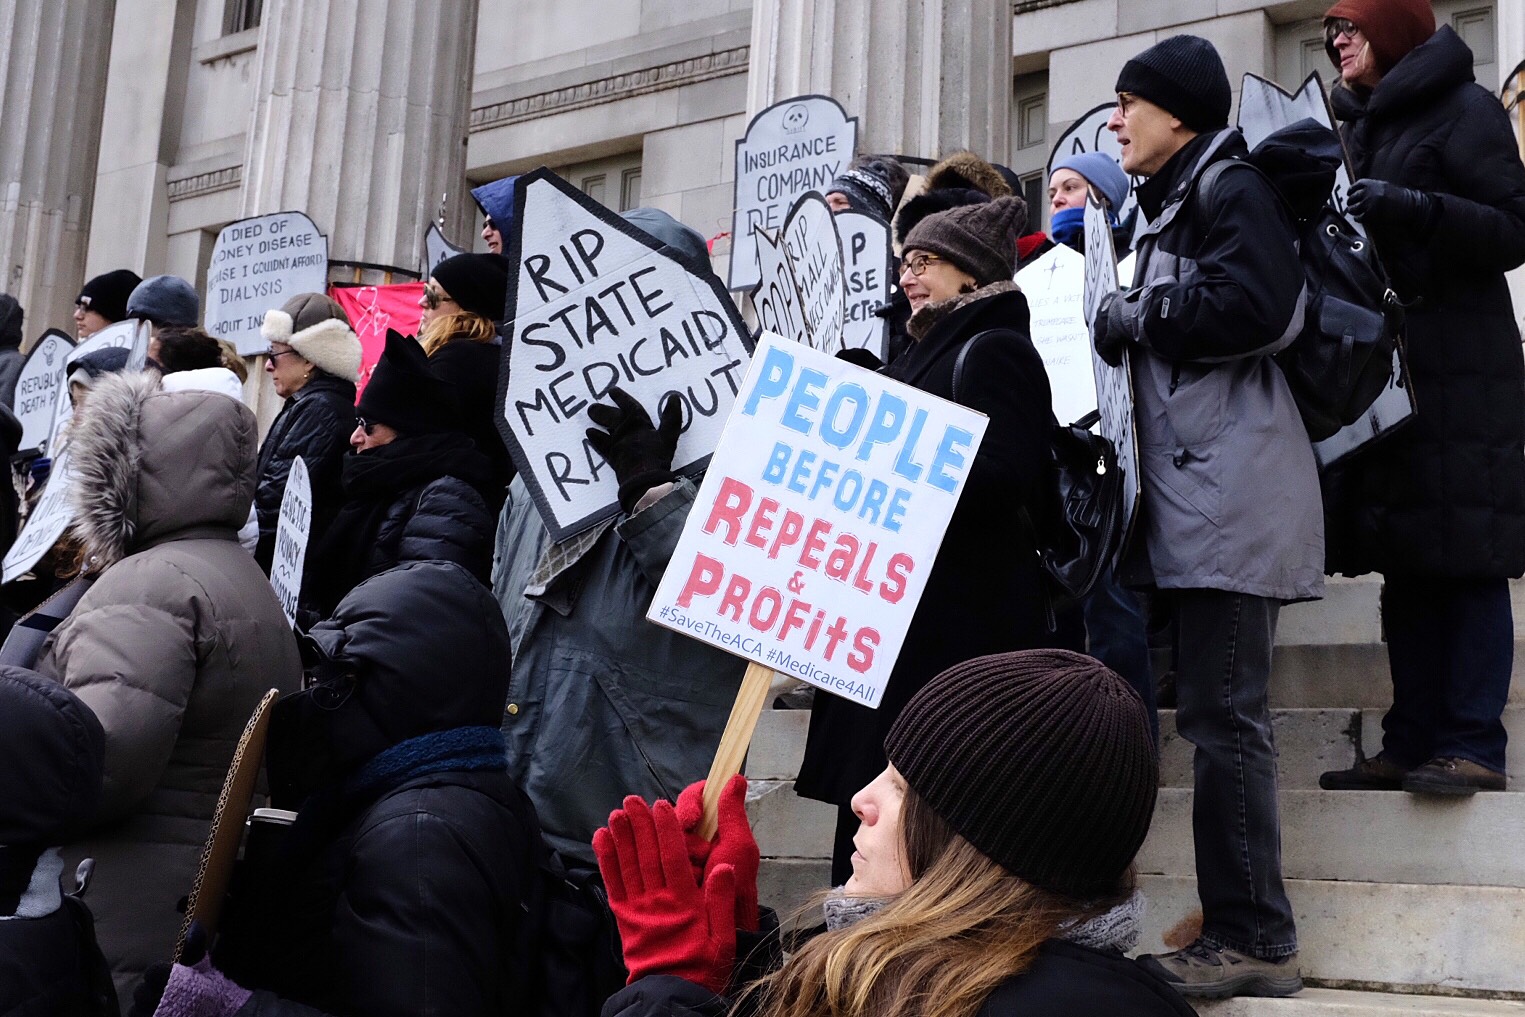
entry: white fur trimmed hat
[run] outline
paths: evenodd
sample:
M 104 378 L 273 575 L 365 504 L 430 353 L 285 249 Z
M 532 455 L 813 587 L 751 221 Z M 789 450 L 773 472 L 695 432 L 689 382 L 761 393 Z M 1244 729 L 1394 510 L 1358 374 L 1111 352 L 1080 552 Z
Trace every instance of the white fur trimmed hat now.
M 268 342 L 286 344 L 319 369 L 352 383 L 358 381 L 362 353 L 359 339 L 351 327 L 343 308 L 325 294 L 307 293 L 292 297 L 281 308 L 268 311 L 261 326 L 261 335 Z

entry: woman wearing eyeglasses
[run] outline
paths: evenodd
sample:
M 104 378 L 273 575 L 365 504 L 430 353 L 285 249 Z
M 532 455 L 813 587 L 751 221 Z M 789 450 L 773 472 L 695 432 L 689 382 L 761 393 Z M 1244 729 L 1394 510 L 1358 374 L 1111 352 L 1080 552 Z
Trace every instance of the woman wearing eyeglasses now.
M 1325 16 L 1327 49 L 1342 78 L 1331 99 L 1354 169 L 1347 205 L 1375 243 L 1397 294 L 1407 307 L 1406 347 L 1417 417 L 1356 456 L 1332 485 L 1329 569 L 1353 575 L 1376 571 L 1385 577 L 1382 610 L 1394 690 L 1393 705 L 1384 719 L 1383 751 L 1350 770 L 1325 774 L 1322 786 L 1332 789 L 1387 789 L 1454 796 L 1505 788 L 1505 730 L 1501 721 L 1509 690 L 1515 639 L 1508 580 L 1525 574 L 1525 377 L 1517 320 L 1504 273 L 1525 262 L 1525 171 L 1506 112 L 1488 88 L 1474 82 L 1473 54 L 1449 25 L 1438 29 L 1428 0 L 1341 0 Z
M 393 331 L 357 406 L 356 426 L 350 436 L 351 454 L 345 457 L 342 470 L 343 502 L 321 538 L 309 543 L 303 581 L 302 606 L 326 618 L 349 591 L 369 577 L 404 563 L 435 560 L 455 562 L 486 584 L 491 565 L 495 520 L 487 504 L 497 485 L 491 465 L 461 429 L 455 392 L 431 373 L 429 361 L 418 343 Z
M 1012 281 L 1017 239 L 1027 223 L 1023 200 L 1009 196 L 928 215 L 906 235 L 899 283 L 910 302 L 909 347 L 883 371 L 889 377 L 977 410 L 990 420 L 879 708 L 873 711 L 836 696 L 815 697 L 806 750 L 795 788 L 802 795 L 839 806 L 831 882 L 840 886 L 852 873 L 852 839 L 859 822 L 851 807 L 852 797 L 886 767 L 884 738 L 909 698 L 936 674 L 955 663 L 978 655 L 1041 647 L 1082 648 L 1078 618 L 1062 613 L 1051 632 L 1047 619 L 1045 590 L 1031 531 L 1021 513 L 1042 518 L 1040 494 L 1049 484 L 1050 434 L 1055 425 L 1046 370 L 1030 339 L 1028 302 Z
M 260 451 L 255 506 L 259 530 L 256 559 L 267 574 L 271 568 L 280 507 L 293 460 L 300 455 L 308 472 L 313 500 L 312 536 L 319 535 L 338 504 L 341 466 L 354 425 L 356 389 L 362 349 L 342 307 L 322 293 L 296 295 L 279 309 L 267 312 L 261 331 L 271 346 L 265 368 L 284 404 L 273 422 Z
M 501 506 L 514 471 L 496 424 L 496 399 L 502 350 L 495 323 L 503 317 L 507 285 L 507 260 L 493 254 L 460 254 L 439 263 L 427 283 L 419 305 L 423 308 L 419 336 L 432 374 L 453 386 L 458 394 L 464 430 L 492 464 L 499 486 L 488 506 L 495 511 Z

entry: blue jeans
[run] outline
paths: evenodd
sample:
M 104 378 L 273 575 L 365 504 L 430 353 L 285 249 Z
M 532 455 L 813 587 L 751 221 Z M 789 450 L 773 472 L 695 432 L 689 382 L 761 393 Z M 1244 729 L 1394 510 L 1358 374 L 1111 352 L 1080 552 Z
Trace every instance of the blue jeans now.
M 1435 758 L 1461 758 L 1500 773 L 1505 772 L 1506 733 L 1501 719 L 1508 697 L 1513 662 L 1514 632 L 1508 582 L 1504 579 L 1463 580 L 1386 576 L 1382 600 L 1382 613 L 1394 691 L 1392 706 L 1383 719 L 1385 756 L 1400 766 L 1415 767 Z
M 1214 590 L 1163 591 L 1173 601 L 1178 626 L 1177 725 L 1180 734 L 1195 746 L 1193 823 L 1198 889 L 1203 911 L 1202 939 L 1209 945 L 1271 960 L 1297 952 L 1293 913 L 1282 882 L 1276 763 L 1268 691 L 1278 600 Z
M 1156 692 L 1147 638 L 1147 619 L 1138 595 L 1119 584 L 1112 569 L 1107 569 L 1081 603 L 1086 629 L 1088 653 L 1122 677 L 1139 695 L 1149 713 L 1154 744 L 1159 744 Z

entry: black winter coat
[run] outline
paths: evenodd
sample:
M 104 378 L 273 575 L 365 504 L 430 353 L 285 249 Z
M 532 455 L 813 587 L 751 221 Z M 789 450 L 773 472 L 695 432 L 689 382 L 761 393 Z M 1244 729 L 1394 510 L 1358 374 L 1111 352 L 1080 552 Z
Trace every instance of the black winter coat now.
M 1418 417 L 1356 456 L 1330 482 L 1329 571 L 1465 578 L 1519 577 L 1525 570 L 1525 380 L 1519 330 L 1503 273 L 1525 263 L 1525 175 L 1508 120 L 1497 98 L 1473 81 L 1472 53 L 1450 27 L 1445 27 L 1399 61 L 1370 94 L 1337 89 L 1332 100 L 1357 176 L 1388 181 L 1435 196 L 1438 207 L 1432 221 L 1373 227 L 1371 233 L 1400 298 L 1412 304 L 1407 317 L 1407 348 Z
M 277 415 L 261 447 L 258 461 L 255 506 L 260 535 L 255 557 L 267 574 L 271 567 L 280 507 L 293 460 L 300 455 L 308 471 L 313 501 L 313 517 L 309 540 L 316 542 L 339 503 L 342 462 L 355 426 L 356 385 L 323 371 L 315 370 L 311 379 L 288 400 Z
M 803 796 L 843 805 L 886 766 L 883 739 L 908 700 L 933 677 L 949 666 L 979 655 L 1053 645 L 1081 649 L 1074 618 L 1055 635 L 1047 628 L 1043 582 L 1032 539 L 1018 519 L 1018 506 L 1038 504 L 1037 493 L 1050 483 L 1050 434 L 1055 425 L 1046 370 L 1030 339 L 1027 301 L 1013 283 L 998 283 L 948 303 L 941 318 L 883 373 L 923 391 L 959 402 L 988 416 L 990 421 L 934 564 L 918 608 L 877 711 L 830 694 L 817 696 L 813 705 L 807 745 L 795 789 Z M 953 371 L 960 349 L 977 334 L 994 329 L 972 351 L 963 369 L 960 392 L 953 392 Z
M 452 385 L 459 395 L 463 429 L 492 465 L 496 494 L 489 506 L 495 514 L 501 507 L 514 470 L 496 423 L 497 392 L 503 346 L 497 342 L 486 343 L 457 338 L 436 349 L 429 359 L 429 369 L 435 377 Z
M 1055 940 L 1044 944 L 1030 969 L 998 986 L 978 1012 L 978 1017 L 1149 1017 L 1194 1017 L 1195 1012 L 1181 997 L 1134 962 L 1122 956 Z M 672 976 L 654 976 L 641 979 L 609 999 L 601 1017 L 721 1017 L 729 1009 L 726 1001 L 697 985 Z
M 95 941 L 90 914 L 82 902 L 65 896 L 59 909 L 41 918 L 10 918 L 0 922 L 0 1017 L 116 1017 L 119 1004 L 111 984 L 109 971 Z

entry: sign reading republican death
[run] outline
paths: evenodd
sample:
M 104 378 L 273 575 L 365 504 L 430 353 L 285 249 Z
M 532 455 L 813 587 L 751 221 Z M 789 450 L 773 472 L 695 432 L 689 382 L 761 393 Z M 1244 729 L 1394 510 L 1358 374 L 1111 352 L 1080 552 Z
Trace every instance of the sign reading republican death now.
M 1058 162 L 1075 155 L 1090 152 L 1100 152 L 1109 156 L 1122 167 L 1122 150 L 1116 135 L 1105 127 L 1117 107 L 1115 101 L 1096 106 L 1071 124 L 1061 135 L 1051 152 L 1046 168 L 1045 188 Z M 1129 193 L 1121 209 L 1116 210 L 1117 220 L 1125 223 L 1137 207 L 1136 182 L 1130 177 Z
M 882 360 L 886 359 L 887 321 L 873 313 L 892 299 L 894 291 L 895 277 L 890 223 L 872 214 L 850 210 L 834 213 L 835 223 L 841 240 L 846 284 L 846 317 L 842 340 L 842 348 L 866 348 Z
M 731 290 L 753 291 L 760 279 L 755 227 L 778 234 L 798 198 L 811 191 L 822 192 L 848 166 L 856 150 L 858 125 L 833 98 L 821 95 L 807 95 L 784 100 L 758 113 L 749 124 L 745 136 L 736 142 L 731 256 L 728 285 Z
M 1027 298 L 1030 311 L 1030 332 L 1033 343 L 1043 361 L 1049 380 L 1054 414 L 1060 422 L 1075 422 L 1098 408 L 1091 342 L 1084 311 L 1085 257 L 1064 244 L 1058 244 L 1016 274 L 1016 281 Z
M 23 429 L 18 451 L 31 452 L 40 449 L 50 432 L 57 399 L 65 398 L 66 358 L 75 345 L 73 340 L 60 330 L 49 329 L 33 345 L 18 375 L 12 408 Z
M 773 334 L 763 333 L 730 419 L 648 613 L 647 619 L 869 707 L 878 706 L 987 425 L 985 416 Z
M 654 421 L 665 396 L 676 395 L 683 405 L 683 429 L 672 468 L 685 475 L 701 472 L 715 448 L 750 359 L 752 340 L 727 292 L 706 263 L 698 264 L 632 225 L 544 167 L 520 178 L 508 251 L 509 271 L 505 349 L 499 385 L 500 431 L 553 539 L 561 540 L 618 513 L 618 484 L 613 471 L 586 439 L 588 408 L 617 385 L 644 405 Z
M 52 455 L 57 449 L 63 428 L 72 417 L 73 405 L 67 390 L 67 374 L 69 367 L 93 353 L 110 348 L 120 348 L 129 350 L 126 370 L 140 369 L 145 365 L 151 330 L 149 322 L 126 318 L 94 333 L 69 351 L 64 360 L 65 383 L 54 403 L 51 423 L 48 429 L 46 443 L 42 448 L 44 454 Z
M 308 471 L 302 458 L 298 456 L 293 460 L 288 476 L 279 513 L 270 580 L 289 623 L 294 625 L 303 576 L 305 556 L 309 540 L 312 516 L 312 498 Z
M 282 306 L 291 296 L 307 292 L 324 293 L 328 286 L 328 241 L 309 217 L 300 212 L 281 212 L 233 222 L 222 229 L 214 246 L 207 272 L 205 330 L 216 338 L 233 342 L 241 356 L 263 353 L 269 345 L 259 332 L 266 311 Z

